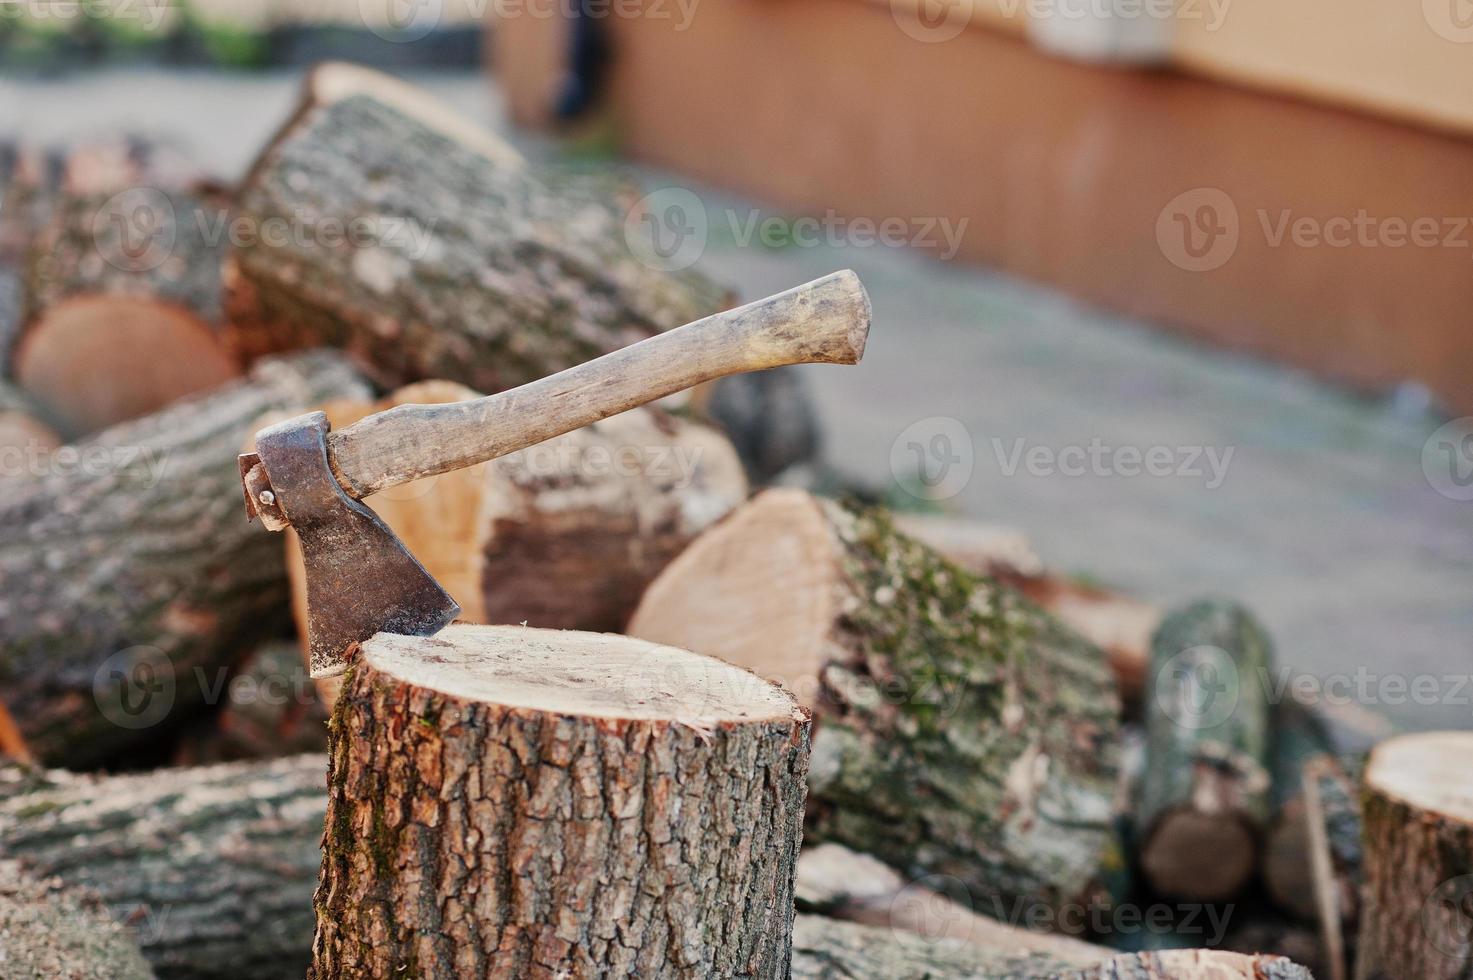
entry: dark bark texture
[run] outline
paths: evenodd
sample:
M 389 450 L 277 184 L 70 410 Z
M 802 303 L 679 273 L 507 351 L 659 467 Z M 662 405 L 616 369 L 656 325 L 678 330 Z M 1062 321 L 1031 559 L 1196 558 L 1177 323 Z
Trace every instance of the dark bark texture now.
M 325 756 L 309 755 L 288 759 L 108 777 L 85 777 L 59 771 L 0 768 L 0 852 L 19 860 L 30 872 L 95 891 L 116 920 L 126 924 L 160 978 L 234 980 L 271 980 L 302 975 L 309 963 L 313 921 L 311 898 L 320 862 L 320 844 L 326 801 L 324 790 Z
M 0 974 L 8 980 L 151 980 L 154 976 L 127 931 L 110 919 L 94 895 L 64 887 L 58 879 L 37 880 L 24 874 L 14 861 L 0 860 Z
M 347 363 L 336 355 L 318 353 L 258 364 L 249 377 L 51 454 L 52 472 L 39 478 L 9 481 L 0 508 L 0 692 L 32 750 L 41 761 L 78 767 L 115 759 L 215 695 L 228 667 L 264 638 L 282 633 L 288 621 L 287 584 L 280 540 L 244 520 L 236 457 L 264 413 L 295 411 L 334 397 L 367 398 L 367 392 Z
M 560 194 L 527 168 L 499 164 L 369 95 L 354 95 L 326 105 L 308 105 L 255 165 L 239 197 L 240 213 L 258 227 L 302 228 L 301 234 L 269 237 L 233 252 L 227 264 L 228 313 L 246 354 L 319 344 L 340 347 L 360 357 L 386 388 L 429 377 L 457 381 L 487 393 L 511 388 L 725 308 L 729 293 L 694 272 L 667 273 L 635 256 L 626 237 L 624 205 L 591 193 Z

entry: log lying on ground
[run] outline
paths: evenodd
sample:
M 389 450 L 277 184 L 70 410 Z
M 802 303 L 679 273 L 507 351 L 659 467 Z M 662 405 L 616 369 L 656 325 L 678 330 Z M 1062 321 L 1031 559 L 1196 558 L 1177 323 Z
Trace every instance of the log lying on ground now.
M 311 895 L 317 876 L 326 799 L 324 787 L 325 756 L 309 755 L 291 759 L 105 777 L 83 777 L 60 771 L 37 772 L 12 766 L 0 770 L 0 851 L 23 862 L 30 872 L 96 891 L 117 921 L 127 923 L 159 977 L 271 980 L 304 973 L 309 961 L 313 922 Z
M 821 428 L 803 372 L 794 366 L 765 371 L 734 375 L 703 386 L 692 396 L 692 407 L 696 417 L 711 422 L 730 438 L 752 482 L 759 486 L 768 484 L 791 467 L 817 462 L 821 448 Z
M 329 799 L 314 948 L 314 977 L 548 977 L 562 976 L 785 977 L 789 968 L 794 872 L 801 835 L 810 723 L 808 715 L 781 689 L 714 659 L 614 635 L 483 626 L 453 626 L 428 639 L 380 634 L 366 642 L 337 702 L 330 732 Z
M 1147 749 L 1137 820 L 1142 874 L 1157 891 L 1170 897 L 1207 902 L 1230 899 L 1249 882 L 1257 865 L 1261 837 L 1270 812 L 1270 741 L 1268 695 L 1262 680 L 1267 674 L 1271 656 L 1268 638 L 1252 616 L 1234 603 L 1202 599 L 1169 614 L 1155 637 L 1146 705 Z
M 953 517 L 909 514 L 896 516 L 896 526 L 970 571 L 996 578 L 1024 594 L 1106 652 L 1128 715 L 1134 717 L 1138 711 L 1149 660 L 1151 639 L 1162 619 L 1161 608 L 1131 597 L 1047 572 L 1022 531 Z
M 978 914 L 925 885 L 906 881 L 896 870 L 870 856 L 860 854 L 835 843 L 823 843 L 803 850 L 798 861 L 796 892 L 798 909 L 822 912 L 826 917 L 919 934 L 932 941 L 963 942 L 990 949 L 1036 953 L 1054 963 L 1081 966 L 1099 963 L 1116 955 L 1115 951 L 1059 933 L 1020 927 Z M 997 912 L 1013 912 L 1005 907 Z
M 197 765 L 227 761 L 274 758 L 302 753 L 326 751 L 328 713 L 305 666 L 300 644 L 293 639 L 268 642 L 253 652 L 232 677 L 226 691 L 226 703 L 216 716 L 204 720 L 182 739 L 174 762 L 179 765 Z
M 529 167 L 494 156 L 471 126 L 447 124 L 448 112 L 420 93 L 407 106 L 402 83 L 388 92 L 374 74 L 359 70 L 353 86 L 329 93 L 316 75 L 292 120 L 257 160 L 239 193 L 240 214 L 259 227 L 320 215 L 308 233 L 234 249 L 226 263 L 227 309 L 244 354 L 326 344 L 354 352 L 386 387 L 429 378 L 451 379 L 489 393 L 514 387 L 729 306 L 729 294 L 694 272 L 667 273 L 635 256 L 626 237 L 626 211 L 618 202 L 550 189 Z
M 13 343 L 10 368 L 15 379 L 77 433 L 88 433 L 154 412 L 182 397 L 210 389 L 240 374 L 240 366 L 221 333 L 220 267 L 227 241 L 228 206 L 222 195 L 137 185 L 118 192 L 63 196 L 30 251 L 23 283 L 21 318 Z
M 111 759 L 160 732 L 158 726 L 181 717 L 208 699 L 230 661 L 286 627 L 288 587 L 278 541 L 243 519 L 236 454 L 262 413 L 295 410 L 335 397 L 366 398 L 366 389 L 341 357 L 321 352 L 257 365 L 248 378 L 50 454 L 49 476 L 6 482 L 0 505 L 0 693 L 38 759 L 78 767 Z
M 0 859 L 0 973 L 11 980 L 151 980 L 154 976 L 128 932 L 111 919 L 93 894 L 64 888 L 57 879 L 40 880 L 23 874 L 17 862 Z
M 1398 736 L 1376 746 L 1368 760 L 1363 783 L 1364 858 L 1365 880 L 1355 976 L 1360 980 L 1379 980 L 1386 977 L 1416 977 L 1420 980 L 1466 980 L 1473 972 L 1473 838 L 1473 732 L 1438 732 Z
M 41 469 L 45 455 L 62 444 L 63 440 L 55 424 L 48 417 L 46 411 L 22 390 L 4 381 L 0 381 L 0 479 L 18 476 L 36 475 L 35 471 Z
M 462 606 L 462 622 L 615 632 L 623 628 L 649 582 L 696 536 L 745 500 L 748 485 L 731 443 L 713 429 L 670 416 L 654 407 L 633 410 L 494 461 L 369 496 L 368 503 Z M 342 428 L 370 414 L 403 404 L 456 402 L 478 397 L 472 390 L 447 382 L 425 382 L 402 389 L 378 404 L 337 402 L 324 406 L 334 428 Z M 293 535 L 287 552 L 299 629 L 306 636 L 305 582 Z
M 1208 950 L 1185 950 L 1117 956 L 1097 965 L 1077 966 L 1025 948 L 989 947 L 943 939 L 939 940 L 893 930 L 839 922 L 812 915 L 799 915 L 794 927 L 793 980 L 1045 980 L 1277 980 L 1312 980 L 1309 971 L 1284 958 Z
M 1118 707 L 1102 653 L 1012 591 L 967 573 L 894 529 L 880 511 L 856 512 L 794 489 L 766 491 L 698 539 L 653 582 L 630 624 L 631 634 L 710 654 L 781 681 L 817 714 L 818 726 L 810 785 L 810 836 L 876 855 L 911 877 L 949 876 L 976 901 L 985 896 L 1057 905 L 1087 899 L 1112 848 L 1111 817 Z

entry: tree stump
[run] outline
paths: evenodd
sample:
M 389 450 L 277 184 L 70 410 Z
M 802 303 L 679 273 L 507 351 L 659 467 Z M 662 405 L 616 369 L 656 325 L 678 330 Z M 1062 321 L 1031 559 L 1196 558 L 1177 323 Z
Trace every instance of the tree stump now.
M 429 639 L 379 635 L 365 643 L 338 700 L 330 730 L 329 799 L 312 974 L 319 980 L 365 977 L 785 977 L 789 969 L 795 865 L 800 842 L 810 718 L 785 692 L 743 671 L 691 653 L 612 635 L 481 626 L 453 626 Z
M 0 504 L 0 691 L 32 752 L 44 762 L 81 768 L 116 758 L 204 703 L 235 659 L 286 626 L 288 585 L 279 541 L 244 520 L 236 455 L 263 413 L 298 410 L 334 397 L 367 397 L 362 382 L 342 358 L 319 353 L 259 363 L 247 378 L 50 453 L 42 477 L 4 481 Z
M 1247 884 L 1256 870 L 1261 839 L 1271 808 L 1269 705 L 1265 679 L 1271 661 L 1268 637 L 1248 612 L 1230 601 L 1204 600 L 1190 604 L 1168 615 L 1155 636 L 1146 704 L 1147 750 L 1137 815 L 1143 876 L 1164 896 L 1211 903 L 1232 898 Z
M 450 379 L 489 393 L 514 387 L 724 309 L 730 293 L 690 270 L 673 274 L 634 254 L 626 234 L 627 205 L 585 190 L 573 193 L 535 172 L 495 139 L 404 84 L 361 69 L 340 85 L 337 66 L 313 75 L 296 114 L 253 165 L 238 194 L 239 213 L 253 226 L 299 228 L 298 234 L 261 238 L 231 251 L 224 272 L 233 338 L 247 358 L 267 352 L 326 345 L 353 352 L 385 388 L 425 379 Z
M 1374 748 L 1366 768 L 1362 790 L 1365 880 L 1355 975 L 1358 980 L 1386 980 L 1415 977 L 1419 980 L 1466 980 L 1473 975 L 1473 768 L 1473 732 L 1439 732 L 1405 735 L 1389 739 Z
M 1009 588 L 965 572 L 896 530 L 882 511 L 855 511 L 793 489 L 767 490 L 691 544 L 651 585 L 630 624 L 630 634 L 716 656 L 784 683 L 818 718 L 810 790 L 809 836 L 869 853 L 986 914 L 1009 915 L 1016 901 L 1054 907 L 1093 898 L 1103 865 L 1115 855 L 1112 825 L 1118 705 L 1104 654 Z

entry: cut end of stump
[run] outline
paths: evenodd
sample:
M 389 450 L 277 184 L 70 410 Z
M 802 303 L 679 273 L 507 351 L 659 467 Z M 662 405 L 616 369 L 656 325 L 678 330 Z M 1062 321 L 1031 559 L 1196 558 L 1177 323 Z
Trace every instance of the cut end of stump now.
M 775 685 L 737 667 L 681 649 L 618 635 L 504 626 L 454 625 L 431 637 L 410 637 L 381 633 L 363 644 L 362 659 L 369 667 L 412 686 L 433 690 L 459 699 L 552 714 L 636 721 L 666 721 L 700 728 L 778 718 L 807 718 L 791 696 Z
M 1473 732 L 1447 731 L 1410 734 L 1395 737 L 1378 744 L 1371 754 L 1364 777 L 1366 784 L 1419 810 L 1436 812 L 1460 822 L 1473 823 L 1473 780 L 1469 774 L 1469 760 L 1473 758 Z

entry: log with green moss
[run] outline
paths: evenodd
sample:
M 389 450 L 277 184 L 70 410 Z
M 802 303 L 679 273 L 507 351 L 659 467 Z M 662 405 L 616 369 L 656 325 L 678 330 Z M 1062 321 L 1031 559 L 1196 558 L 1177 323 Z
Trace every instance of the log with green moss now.
M 1145 704 L 1147 747 L 1136 819 L 1142 875 L 1160 894 L 1208 903 L 1232 898 L 1249 882 L 1257 866 L 1261 838 L 1271 810 L 1270 735 L 1267 675 L 1272 657 L 1268 637 L 1251 615 L 1237 604 L 1222 600 L 1199 600 L 1167 615 L 1154 637 Z
M 548 183 L 500 142 L 405 84 L 362 70 L 332 66 L 315 73 L 293 118 L 255 163 L 239 191 L 239 214 L 262 235 L 234 250 L 227 262 L 228 311 L 245 355 L 305 346 L 330 345 L 355 353 L 386 388 L 429 378 L 457 381 L 487 393 L 514 387 L 727 307 L 729 293 L 691 270 L 671 274 L 635 255 L 626 232 L 626 205 L 588 189 L 570 194 L 559 179 Z
M 263 639 L 283 633 L 289 622 L 287 577 L 279 540 L 244 520 L 236 457 L 265 413 L 299 411 L 330 398 L 367 398 L 362 382 L 340 355 L 317 353 L 261 363 L 245 378 L 137 421 L 120 425 L 48 455 L 43 476 L 5 481 L 0 503 L 0 695 L 38 760 L 79 768 L 120 758 L 219 696 L 230 666 Z
M 152 980 L 154 975 L 128 932 L 111 919 L 94 894 L 64 886 L 57 878 L 38 879 L 23 872 L 17 861 L 0 860 L 0 974 L 10 980 Z
M 281 760 L 97 777 L 11 766 L 0 769 L 0 852 L 20 861 L 33 874 L 96 892 L 115 920 L 126 923 L 159 977 L 231 980 L 269 980 L 302 975 L 308 965 L 313 928 L 312 893 L 317 877 L 325 807 L 325 756 L 310 755 Z
M 629 627 L 631 634 L 717 656 L 782 682 L 816 713 L 816 732 L 810 784 L 809 839 L 834 841 L 871 855 L 988 915 L 1007 915 L 1018 902 L 1050 908 L 1092 899 L 1105 868 L 1119 862 L 1111 827 L 1118 709 L 1113 680 L 1101 652 L 1014 591 L 952 565 L 921 544 L 895 531 L 884 511 L 850 509 L 792 489 L 764 492 L 693 543 L 649 588 Z

